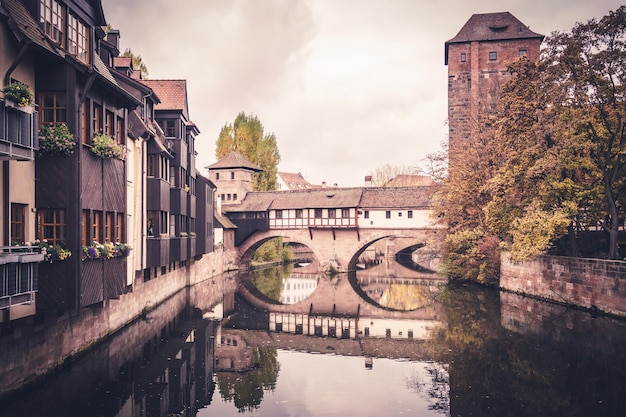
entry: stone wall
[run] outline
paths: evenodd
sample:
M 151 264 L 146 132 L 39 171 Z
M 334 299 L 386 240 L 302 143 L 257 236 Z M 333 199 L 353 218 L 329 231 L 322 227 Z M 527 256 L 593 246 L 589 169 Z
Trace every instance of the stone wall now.
M 596 259 L 547 256 L 542 256 L 530 261 L 518 262 L 512 262 L 507 254 L 502 254 L 501 267 L 500 287 L 505 290 L 541 298 L 557 302 L 601 311 L 605 313 L 626 317 L 626 262 Z

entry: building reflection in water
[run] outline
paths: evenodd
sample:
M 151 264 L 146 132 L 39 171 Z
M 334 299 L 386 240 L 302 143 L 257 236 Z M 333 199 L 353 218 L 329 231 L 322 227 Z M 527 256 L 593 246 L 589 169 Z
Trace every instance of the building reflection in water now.
M 345 413 L 358 414 L 367 407 L 381 415 L 402 410 L 380 409 L 369 403 L 401 374 L 405 377 L 392 390 L 395 404 L 423 404 L 413 410 L 422 415 L 621 415 L 626 404 L 625 365 L 626 329 L 624 323 L 506 293 L 474 288 L 440 288 L 438 292 L 418 278 L 410 282 L 425 296 L 421 307 L 408 311 L 381 306 L 380 298 L 361 298 L 373 287 L 391 284 L 372 277 L 319 278 L 316 289 L 325 291 L 317 302 L 314 294 L 291 306 L 276 302 L 272 308 L 260 308 L 249 301 L 251 293 L 233 285 L 217 296 L 201 285 L 181 292 L 120 333 L 20 395 L 0 402 L 1 415 L 20 416 L 45 415 L 49 416 L 98 415 L 129 417 L 217 415 L 236 415 L 263 407 L 265 415 L 297 415 L 276 407 L 306 403 L 304 392 L 293 393 L 293 380 L 306 379 L 312 400 L 322 398 Z M 348 291 L 357 282 L 364 284 L 355 298 L 349 298 Z M 329 291 L 337 293 L 339 297 L 324 304 Z M 350 307 L 335 302 L 345 298 Z M 324 415 L 324 411 L 314 410 L 310 415 Z M 339 380 L 329 375 L 345 375 Z M 361 308 L 352 304 L 359 299 Z

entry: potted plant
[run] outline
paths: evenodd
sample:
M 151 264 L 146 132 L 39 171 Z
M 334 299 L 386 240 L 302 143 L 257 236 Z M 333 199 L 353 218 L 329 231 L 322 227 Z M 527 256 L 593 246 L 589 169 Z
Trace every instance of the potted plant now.
M 55 124 L 42 124 L 39 130 L 39 149 L 37 153 L 38 156 L 53 155 L 71 155 L 73 152 L 75 144 L 74 137 L 70 132 L 66 124 L 64 123 L 59 123 Z
M 24 107 L 30 105 L 33 101 L 33 94 L 29 87 L 25 84 L 19 81 L 15 81 L 8 85 L 3 88 L 4 95 L 5 99 L 13 102 L 20 107 Z
M 92 141 L 91 152 L 98 156 L 102 158 L 116 158 L 121 160 L 125 159 L 126 150 L 124 146 L 116 142 L 111 136 L 104 134 L 99 134 L 94 137 Z

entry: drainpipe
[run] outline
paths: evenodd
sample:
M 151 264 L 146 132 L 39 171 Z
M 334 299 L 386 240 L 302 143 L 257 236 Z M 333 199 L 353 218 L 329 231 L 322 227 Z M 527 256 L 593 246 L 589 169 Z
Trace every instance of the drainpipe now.
M 4 77 L 4 85 L 8 85 L 10 83 L 11 75 L 16 68 L 21 63 L 27 52 L 31 43 L 30 39 L 24 40 L 24 42 L 14 61 L 7 71 Z

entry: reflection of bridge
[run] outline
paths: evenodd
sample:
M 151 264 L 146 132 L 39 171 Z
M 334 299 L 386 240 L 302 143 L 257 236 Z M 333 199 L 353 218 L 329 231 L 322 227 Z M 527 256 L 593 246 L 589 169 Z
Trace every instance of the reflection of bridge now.
M 426 246 L 433 249 L 436 254 L 442 234 L 442 227 L 434 223 L 431 213 L 430 187 L 366 188 L 335 188 L 278 192 L 264 192 L 248 193 L 241 203 L 223 207 L 224 213 L 237 225 L 235 240 L 239 253 L 239 263 L 243 265 L 249 264 L 254 251 L 267 240 L 281 236 L 285 242 L 303 244 L 310 248 L 324 270 L 331 266 L 341 271 L 354 270 L 359 257 L 370 245 L 387 238 L 386 256 L 390 257 L 404 248 Z
M 254 308 L 267 311 L 269 320 L 268 329 L 272 331 L 348 339 L 369 336 L 377 336 L 399 338 L 421 339 L 434 328 L 440 325 L 441 313 L 439 304 L 435 300 L 441 286 L 447 281 L 433 274 L 415 272 L 399 266 L 397 276 L 391 280 L 395 283 L 404 286 L 403 290 L 418 290 L 421 295 L 418 299 L 418 305 L 414 303 L 408 312 L 379 305 L 374 298 L 368 296 L 360 287 L 356 280 L 386 280 L 390 278 L 374 278 L 371 272 L 362 271 L 336 276 L 331 278 L 322 273 L 312 273 L 308 276 L 317 278 L 317 286 L 311 295 L 305 299 L 293 304 L 281 304 L 262 295 L 253 285 L 247 275 L 239 277 L 238 290 L 239 295 Z M 376 269 L 385 268 L 381 263 Z M 389 281 L 384 283 L 389 287 Z

